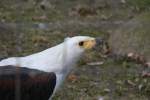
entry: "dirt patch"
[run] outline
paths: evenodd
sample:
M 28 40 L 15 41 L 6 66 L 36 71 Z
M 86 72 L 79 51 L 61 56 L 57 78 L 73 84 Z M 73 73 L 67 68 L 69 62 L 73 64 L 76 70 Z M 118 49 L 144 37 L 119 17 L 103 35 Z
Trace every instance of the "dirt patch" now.
M 110 38 L 109 42 L 112 48 L 113 52 L 118 53 L 116 54 L 121 54 L 123 55 L 131 52 L 138 53 L 145 56 L 149 61 L 150 59 L 150 40 L 149 42 L 150 37 L 149 30 L 150 32 L 149 24 L 150 26 L 149 19 L 146 18 L 150 15 L 148 14 L 143 14 L 141 15 L 140 16 L 128 21 L 129 22 L 124 23 L 124 25 L 119 28 L 111 34 L 110 33 Z

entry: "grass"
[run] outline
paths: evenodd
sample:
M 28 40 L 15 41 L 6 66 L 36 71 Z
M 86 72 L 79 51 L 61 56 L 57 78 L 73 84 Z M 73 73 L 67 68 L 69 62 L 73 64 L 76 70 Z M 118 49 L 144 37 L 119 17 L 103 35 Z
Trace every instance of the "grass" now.
M 146 10 L 149 10 L 150 5 L 150 1 L 148 0 L 127 0 L 128 3 L 133 6 L 137 8 L 135 9 L 144 10 L 142 9 Z
M 0 57 L 17 56 L 23 56 L 38 52 L 62 42 L 64 38 L 68 36 L 81 35 L 86 35 L 96 37 L 102 37 L 108 39 L 113 38 L 112 44 L 117 47 L 117 53 L 121 48 L 121 53 L 125 53 L 127 49 L 130 51 L 132 49 L 130 45 L 133 44 L 136 48 L 133 50 L 137 50 L 149 58 L 149 25 L 148 23 L 150 18 L 149 9 L 150 4 L 149 0 L 127 0 L 126 4 L 117 5 L 117 8 L 113 8 L 115 3 L 108 2 L 108 4 L 104 1 L 100 4 L 98 0 L 95 3 L 82 0 L 73 1 L 71 0 L 57 2 L 59 1 L 57 0 L 49 2 L 55 7 L 47 7 L 45 11 L 40 8 L 40 2 L 37 0 L 26 1 L 26 0 L 17 2 L 10 0 L 3 0 L 0 6 L 0 20 L 5 23 L 15 23 L 12 27 L 8 27 L 8 25 L 6 29 L 1 29 L 0 34 L 1 34 L 0 41 Z M 77 67 L 72 73 L 77 76 L 77 81 L 73 82 L 67 79 L 62 87 L 59 91 L 54 98 L 54 100 L 96 100 L 101 96 L 105 98 L 105 100 L 148 100 L 150 97 L 150 79 L 141 77 L 142 71 L 147 70 L 142 65 L 138 64 L 121 59 L 117 61 L 109 58 L 102 58 L 100 52 L 92 51 L 88 51 L 79 62 Z M 76 15 L 69 15 L 70 13 L 74 13 L 72 9 L 78 9 L 79 6 L 84 7 L 84 10 L 88 12 L 86 8 L 92 8 L 96 10 L 96 14 L 87 16 L 80 16 L 80 14 L 75 11 Z M 100 66 L 88 66 L 87 63 L 96 61 L 102 61 L 105 63 Z M 46 29 L 39 28 L 40 23 L 45 24 L 49 23 L 53 25 L 48 25 Z M 111 24 L 123 21 L 123 24 Z M 42 19 L 39 17 L 43 16 L 44 14 L 47 18 Z M 143 23 L 141 24 L 134 24 L 133 22 Z M 139 14 L 134 9 L 140 10 Z M 15 25 L 20 26 L 14 28 Z M 22 27 L 19 23 L 23 24 Z
M 77 75 L 78 79 L 77 81 L 73 83 L 70 81 L 65 82 L 65 84 L 64 86 L 58 94 L 56 95 L 55 100 L 58 100 L 62 98 L 63 98 L 67 100 L 73 99 L 72 100 L 80 99 L 78 100 L 96 100 L 101 96 L 105 98 L 106 98 L 106 100 L 114 99 L 117 100 L 124 100 L 128 99 L 133 100 L 148 100 L 149 96 L 149 92 L 147 91 L 150 87 L 148 84 L 149 79 L 140 77 L 141 66 L 137 65 L 136 65 L 133 63 L 128 62 L 128 65 L 132 66 L 129 68 L 124 66 L 124 62 L 122 62 L 116 63 L 116 62 L 109 59 L 108 58 L 105 62 L 105 64 L 100 66 L 87 66 L 85 65 L 81 67 L 77 68 L 74 74 Z M 140 91 L 138 88 L 139 84 L 140 86 L 142 83 L 142 88 Z M 61 92 L 66 91 L 66 90 L 71 92 L 69 92 L 65 93 L 65 95 Z M 70 97 L 70 95 L 73 95 L 73 97 Z M 133 82 L 133 84 L 132 84 L 129 82 Z

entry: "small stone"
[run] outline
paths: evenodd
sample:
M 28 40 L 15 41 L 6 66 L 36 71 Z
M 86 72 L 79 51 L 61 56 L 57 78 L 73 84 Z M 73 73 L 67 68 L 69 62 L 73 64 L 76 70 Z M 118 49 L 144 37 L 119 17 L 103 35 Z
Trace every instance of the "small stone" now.
M 133 54 L 135 53 L 131 52 L 129 53 L 128 53 L 127 57 L 131 58 L 135 55 Z
M 150 62 L 146 62 L 148 63 L 145 63 L 146 67 L 150 67 Z
M 107 20 L 109 18 L 105 15 L 101 15 L 101 19 L 103 20 Z
M 100 96 L 99 98 L 98 96 L 98 100 L 104 100 L 104 97 Z
M 104 92 L 108 92 L 107 93 L 111 91 L 110 89 L 106 88 L 105 87 Z
M 87 65 L 92 66 L 96 66 L 104 64 L 104 62 L 102 61 L 100 62 L 95 62 L 87 63 Z
M 121 3 L 124 4 L 126 3 L 126 0 L 121 0 Z
M 141 83 L 138 87 L 139 90 L 141 91 L 143 87 L 143 85 Z

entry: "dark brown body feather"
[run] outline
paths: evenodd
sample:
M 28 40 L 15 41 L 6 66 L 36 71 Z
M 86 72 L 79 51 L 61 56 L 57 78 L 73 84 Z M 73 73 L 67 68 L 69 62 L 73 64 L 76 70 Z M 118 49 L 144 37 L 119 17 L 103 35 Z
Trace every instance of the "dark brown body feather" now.
M 9 66 L 0 66 L 0 100 L 35 100 L 48 100 L 51 96 L 54 90 L 56 83 L 56 77 L 55 73 L 49 73 L 33 69 L 25 68 L 21 67 Z

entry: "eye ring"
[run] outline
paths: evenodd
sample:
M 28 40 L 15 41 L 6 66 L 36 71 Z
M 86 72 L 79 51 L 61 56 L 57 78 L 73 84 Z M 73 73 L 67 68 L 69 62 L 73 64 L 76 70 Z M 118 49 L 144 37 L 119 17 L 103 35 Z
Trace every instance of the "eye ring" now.
M 82 42 L 79 42 L 79 46 L 83 46 L 84 45 L 84 41 L 80 41 Z

